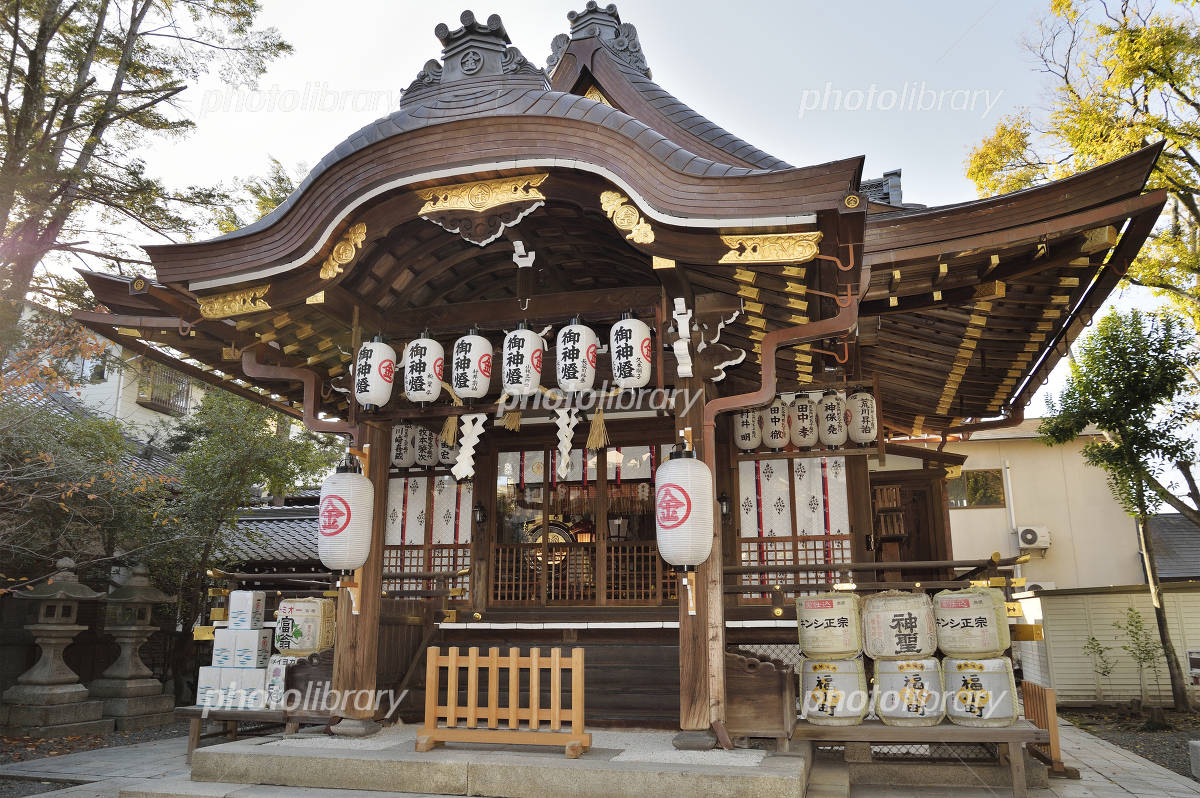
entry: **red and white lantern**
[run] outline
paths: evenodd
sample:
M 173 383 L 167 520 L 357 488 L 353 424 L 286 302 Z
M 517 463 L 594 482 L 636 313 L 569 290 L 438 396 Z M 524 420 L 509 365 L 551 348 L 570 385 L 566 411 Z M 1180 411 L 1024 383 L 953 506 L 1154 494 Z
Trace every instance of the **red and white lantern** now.
M 370 480 L 348 465 L 341 467 L 322 484 L 318 518 L 318 552 L 323 565 L 333 571 L 353 571 L 363 566 L 370 552 L 374 490 Z
M 363 342 L 358 352 L 354 368 L 354 392 L 356 400 L 360 405 L 384 406 L 391 397 L 396 366 L 396 353 L 393 347 L 381 341 Z
M 594 387 L 598 349 L 598 338 L 593 329 L 583 325 L 577 317 L 571 324 L 565 326 L 559 331 L 556 344 L 556 361 L 558 386 L 567 393 L 589 391 Z
M 422 426 L 415 426 L 415 457 L 417 466 L 427 468 L 432 467 L 438 462 L 438 439 L 434 432 Z
M 846 401 L 848 418 L 847 433 L 850 440 L 858 445 L 868 444 L 876 440 L 878 428 L 876 402 L 872 394 L 866 391 L 856 391 L 848 396 Z
M 796 397 L 790 408 L 790 437 L 792 444 L 799 448 L 810 448 L 816 445 L 819 439 L 818 430 L 818 409 L 816 403 L 806 395 L 802 394 Z
M 503 344 L 501 370 L 502 391 L 513 397 L 524 397 L 536 394 L 540 387 L 545 344 L 541 336 L 529 329 L 522 323 L 519 327 L 506 335 Z
M 743 451 L 753 451 L 761 445 L 762 441 L 761 415 L 759 409 L 743 409 L 734 416 L 734 437 L 737 448 Z
M 652 348 L 650 327 L 644 322 L 636 318 L 631 313 L 627 313 L 610 329 L 610 352 L 614 384 L 621 389 L 641 389 L 649 383 L 651 373 Z
M 490 341 L 471 330 L 468 334 L 461 337 L 454 344 L 452 358 L 452 386 L 461 399 L 481 399 L 489 392 L 491 385 L 493 350 Z
M 422 403 L 435 401 L 440 395 L 444 368 L 444 348 L 436 341 L 426 336 L 409 342 L 404 355 L 405 381 L 404 385 L 406 397 L 413 402 Z
M 675 450 L 658 468 L 655 475 L 655 493 L 656 532 L 659 551 L 665 561 L 678 568 L 691 568 L 701 564 L 710 556 L 714 537 L 713 512 L 713 478 L 710 469 L 690 451 Z
M 846 417 L 846 407 L 844 399 L 835 392 L 828 392 L 822 398 L 819 405 L 819 439 L 822 444 L 831 448 L 837 448 L 843 446 L 847 440 Z
M 788 426 L 789 416 L 788 405 L 780 398 L 778 398 L 762 412 L 763 422 L 762 440 L 765 445 L 774 450 L 780 450 L 786 447 L 789 442 Z
M 411 425 L 401 423 L 394 425 L 392 435 L 392 465 L 399 468 L 409 468 L 414 466 L 416 462 L 415 431 Z

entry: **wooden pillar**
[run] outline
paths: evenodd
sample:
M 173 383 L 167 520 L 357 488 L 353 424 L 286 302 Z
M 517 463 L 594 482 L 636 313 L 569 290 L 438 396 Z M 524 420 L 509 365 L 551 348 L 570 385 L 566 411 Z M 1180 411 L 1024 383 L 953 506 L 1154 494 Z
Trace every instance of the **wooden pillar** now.
M 365 709 L 356 709 L 354 705 L 354 691 L 376 691 L 379 624 L 381 605 L 383 558 L 388 500 L 388 476 L 390 461 L 391 423 L 367 423 L 359 442 L 369 454 L 366 474 L 374 486 L 374 498 L 371 548 L 366 563 L 354 575 L 359 587 L 358 614 L 353 614 L 350 594 L 345 590 L 339 591 L 337 611 L 337 639 L 334 658 L 332 688 L 341 695 L 350 690 L 351 696 L 346 706 L 334 712 L 350 722 L 343 721 L 332 728 L 334 732 L 354 736 L 373 734 L 380 727 L 372 721 L 376 711 L 373 703 Z M 366 700 L 360 700 L 359 706 L 366 706 Z
M 707 730 L 711 724 L 711 699 L 710 680 L 713 660 L 718 659 L 723 673 L 724 639 L 724 612 L 721 586 L 723 558 L 719 509 L 714 511 L 714 542 L 712 554 L 693 576 L 696 615 L 689 615 L 686 589 L 682 574 L 679 589 L 680 728 L 684 730 Z M 703 405 L 707 399 L 705 382 L 698 378 L 681 378 L 676 383 L 677 395 L 675 413 L 677 435 L 689 426 L 692 431 L 692 440 L 698 457 L 703 457 L 702 426 Z M 686 406 L 686 400 L 699 396 L 690 406 Z

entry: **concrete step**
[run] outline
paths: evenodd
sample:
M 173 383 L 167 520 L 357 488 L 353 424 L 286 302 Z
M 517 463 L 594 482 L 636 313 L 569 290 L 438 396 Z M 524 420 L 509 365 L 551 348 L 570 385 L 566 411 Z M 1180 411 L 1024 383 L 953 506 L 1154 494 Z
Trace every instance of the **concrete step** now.
M 820 759 L 815 762 L 810 770 L 805 798 L 847 798 L 850 794 L 850 783 L 849 770 L 845 763 L 826 759 Z
M 494 798 L 543 798 L 567 794 L 577 798 L 646 798 L 650 796 L 704 796 L 708 798 L 798 798 L 803 795 L 808 759 L 803 756 L 746 751 L 680 752 L 670 747 L 668 734 L 596 732 L 591 750 L 578 759 L 566 759 L 561 748 L 506 745 L 498 743 L 454 744 L 419 753 L 414 750 L 417 729 L 398 726 L 369 738 L 339 740 L 310 735 L 253 738 L 199 748 L 193 754 L 191 775 L 196 781 L 170 792 L 127 791 L 126 798 L 226 798 L 258 798 L 259 793 L 243 793 L 236 790 L 263 783 L 281 785 L 278 792 L 262 793 L 263 798 L 306 794 L 288 790 L 315 789 L 319 795 L 344 795 L 336 791 L 359 790 L 375 796 L 396 789 L 418 794 L 490 796 Z
M 149 781 L 141 786 L 123 788 L 119 794 L 120 798 L 386 798 L 391 795 L 400 798 L 443 798 L 441 794 L 376 791 L 327 788 L 237 784 L 193 781 L 185 777 Z

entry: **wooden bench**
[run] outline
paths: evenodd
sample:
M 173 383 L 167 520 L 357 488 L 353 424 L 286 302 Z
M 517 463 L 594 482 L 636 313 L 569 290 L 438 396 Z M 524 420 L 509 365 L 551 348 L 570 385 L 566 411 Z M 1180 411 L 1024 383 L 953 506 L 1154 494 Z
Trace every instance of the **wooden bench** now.
M 860 743 L 877 744 L 994 743 L 1007 745 L 1013 798 L 1025 798 L 1027 794 L 1023 746 L 1028 743 L 1044 743 L 1049 741 L 1049 732 L 1021 719 L 1011 726 L 999 728 L 983 728 L 960 726 L 945 722 L 937 726 L 917 727 L 888 726 L 877 720 L 868 720 L 857 726 L 819 726 L 802 721 L 797 724 L 792 735 L 792 740 L 810 740 L 816 742 Z
M 259 709 L 227 709 L 192 706 L 175 708 L 176 717 L 190 720 L 186 761 L 190 764 L 193 752 L 199 745 L 200 740 L 223 735 L 230 740 L 237 740 L 239 724 L 256 724 L 270 727 L 282 725 L 286 734 L 295 734 L 302 723 L 328 725 L 332 718 L 328 712 L 313 710 L 298 710 L 294 711 Z M 203 733 L 203 725 L 208 722 L 220 722 L 225 727 L 220 731 Z

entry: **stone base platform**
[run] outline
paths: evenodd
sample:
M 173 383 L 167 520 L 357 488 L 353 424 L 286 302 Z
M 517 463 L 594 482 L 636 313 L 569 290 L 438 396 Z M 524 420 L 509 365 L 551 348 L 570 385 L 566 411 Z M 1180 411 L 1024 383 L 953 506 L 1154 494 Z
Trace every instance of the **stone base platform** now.
M 124 731 L 167 725 L 174 722 L 174 700 L 171 695 L 154 695 L 126 697 L 103 698 L 103 716 L 114 719 L 116 729 Z
M 0 733 L 9 736 L 25 736 L 43 738 L 50 738 L 89 734 L 104 734 L 114 731 L 113 719 L 102 718 L 103 706 L 101 701 L 95 700 L 61 704 L 52 704 L 40 706 L 20 704 L 6 704 L 0 714 Z
M 724 798 L 796 798 L 804 793 L 811 762 L 811 747 L 803 742 L 790 754 L 753 750 L 678 751 L 671 745 L 671 733 L 596 731 L 591 749 L 575 760 L 566 759 L 561 748 L 523 746 L 447 744 L 425 754 L 414 751 L 417 727 L 393 727 L 367 738 L 334 738 L 324 735 L 304 734 L 247 739 L 198 749 L 193 753 L 192 780 L 173 785 L 167 781 L 121 791 L 122 798 L 213 798 L 240 793 L 235 785 L 274 785 L 321 790 L 324 796 L 352 795 L 352 791 L 366 791 L 532 798 L 566 794 L 580 798 L 644 798 L 661 795 Z

